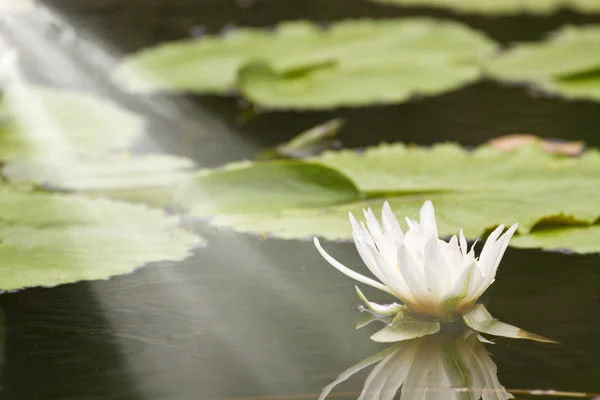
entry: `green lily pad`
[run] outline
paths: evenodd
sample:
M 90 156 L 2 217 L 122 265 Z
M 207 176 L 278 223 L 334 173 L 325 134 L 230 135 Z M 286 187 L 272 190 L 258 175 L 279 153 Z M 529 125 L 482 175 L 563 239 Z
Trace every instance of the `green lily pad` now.
M 208 93 L 226 93 L 238 88 L 245 97 L 259 105 L 271 108 L 323 108 L 404 101 L 417 94 L 438 94 L 479 79 L 481 62 L 495 51 L 496 45 L 482 34 L 459 23 L 422 18 L 409 18 L 400 20 L 352 20 L 337 22 L 326 28 L 307 21 L 282 22 L 273 31 L 240 28 L 224 36 L 211 36 L 168 43 L 144 50 L 129 57 L 115 72 L 115 79 L 133 91 L 180 90 Z
M 211 223 L 245 232 L 265 232 L 284 238 L 301 238 L 317 235 L 330 239 L 348 239 L 352 236 L 347 212 L 361 215 L 362 208 L 371 207 L 378 211 L 386 199 L 400 220 L 416 215 L 426 198 L 435 204 L 439 232 L 443 237 L 455 234 L 462 228 L 468 237 L 477 238 L 496 225 L 519 223 L 519 234 L 541 234 L 545 218 L 563 213 L 566 217 L 562 223 L 564 227 L 595 224 L 600 216 L 600 193 L 597 183 L 600 166 L 600 153 L 594 149 L 577 158 L 548 154 L 535 145 L 506 153 L 485 145 L 470 152 L 455 144 L 442 144 L 429 148 L 411 147 L 401 144 L 383 144 L 360 153 L 350 150 L 330 151 L 309 160 L 270 161 L 238 164 L 224 170 L 204 171 L 180 186 L 176 201 L 198 217 L 210 217 Z M 600 251 L 600 241 L 586 240 L 588 244 Z
M 92 199 L 75 195 L 54 194 L 3 185 L 0 190 L 0 290 L 11 290 L 37 286 L 50 286 L 83 280 L 105 279 L 115 275 L 126 274 L 148 263 L 160 261 L 178 261 L 188 256 L 191 248 L 202 240 L 179 227 L 177 218 L 168 216 L 162 211 L 141 205 L 114 201 L 106 199 Z
M 600 4 L 595 0 L 487 0 L 483 1 L 479 0 L 371 0 L 375 2 L 401 6 L 424 7 L 422 6 L 432 7 L 449 8 L 457 12 L 499 15 L 522 13 L 547 14 L 557 11 L 563 8 L 570 8 L 582 12 L 600 12 Z
M 580 253 L 592 253 L 600 251 L 600 224 L 586 226 L 573 226 L 560 228 L 548 229 L 534 232 L 528 235 L 514 237 L 511 242 L 512 246 L 525 248 L 539 248 L 549 250 L 565 250 Z
M 143 121 L 141 117 L 110 102 L 79 92 L 51 88 L 19 85 L 8 87 L 0 102 L 0 161 L 5 162 L 2 171 L 3 175 L 13 181 L 41 184 L 63 189 L 117 194 L 124 191 L 137 191 L 164 188 L 182 180 L 195 165 L 191 160 L 175 156 L 151 154 L 143 155 L 131 155 L 127 150 L 141 133 Z
M 320 209 L 358 200 L 362 196 L 351 181 L 339 172 L 322 165 L 290 160 L 279 160 L 270 162 L 258 163 L 245 162 L 233 164 L 224 169 L 211 171 L 207 170 L 199 172 L 194 178 L 186 181 L 175 194 L 176 202 L 191 210 L 194 215 L 201 216 L 215 215 L 215 211 L 220 210 L 225 215 L 257 216 L 258 218 L 287 209 Z
M 527 83 L 543 91 L 575 99 L 584 99 L 600 101 L 600 35 L 600 25 L 591 25 L 587 26 L 567 26 L 550 36 L 546 41 L 538 43 L 521 43 L 490 62 L 488 70 L 491 75 L 504 81 Z

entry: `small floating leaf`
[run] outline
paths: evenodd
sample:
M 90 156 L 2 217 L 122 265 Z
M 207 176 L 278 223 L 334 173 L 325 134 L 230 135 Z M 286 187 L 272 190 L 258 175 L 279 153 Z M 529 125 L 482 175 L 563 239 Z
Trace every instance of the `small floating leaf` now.
M 570 98 L 584 99 L 600 101 L 600 50 L 600 25 L 590 25 L 586 26 L 567 26 L 550 36 L 546 41 L 538 43 L 521 43 L 490 62 L 488 70 L 494 77 L 504 80 L 514 82 L 530 83 L 540 90 Z
M 289 141 L 281 144 L 272 149 L 264 151 L 259 155 L 259 159 L 266 159 L 282 157 L 285 158 L 304 158 L 317 155 L 328 148 L 333 145 L 334 139 L 344 123 L 342 119 L 333 119 L 301 133 Z
M 600 12 L 600 4 L 595 0 L 527 0 L 523 1 L 507 0 L 371 0 L 375 2 L 403 6 L 423 7 L 421 6 L 449 8 L 458 12 L 498 15 L 522 13 L 545 14 L 551 13 L 557 11 L 562 8 L 571 8 L 578 11 L 585 12 Z
M 365 19 L 336 22 L 325 28 L 311 22 L 297 21 L 283 22 L 272 31 L 247 28 L 237 29 L 222 37 L 211 36 L 168 43 L 144 50 L 129 57 L 115 72 L 115 78 L 133 91 L 180 90 L 209 93 L 225 93 L 238 88 L 245 97 L 259 105 L 271 108 L 324 108 L 404 101 L 417 94 L 436 94 L 451 90 L 478 79 L 482 61 L 494 52 L 496 45 L 482 34 L 459 23 L 422 18 L 408 18 L 393 20 L 373 20 Z
M 476 304 L 466 313 L 462 315 L 462 317 L 467 326 L 479 332 L 491 335 L 519 339 L 526 339 L 548 343 L 558 343 L 556 341 L 528 332 L 516 327 L 494 319 L 484 306 L 480 304 Z
M 160 261 L 177 261 L 186 257 L 193 246 L 199 243 L 201 239 L 177 226 L 177 218 L 167 216 L 164 212 L 144 206 L 102 199 L 91 199 L 75 195 L 54 194 L 37 192 L 0 185 L 0 290 L 12 290 L 35 286 L 50 286 L 83 280 L 105 279 L 115 275 L 125 274 L 148 263 Z

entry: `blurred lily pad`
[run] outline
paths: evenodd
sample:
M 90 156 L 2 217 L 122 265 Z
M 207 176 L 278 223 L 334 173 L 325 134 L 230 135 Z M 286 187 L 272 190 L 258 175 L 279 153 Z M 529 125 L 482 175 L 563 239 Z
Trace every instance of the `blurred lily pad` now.
M 182 185 L 177 195 L 177 201 L 199 217 L 209 217 L 213 224 L 232 228 L 244 232 L 266 232 L 285 238 L 301 238 L 317 235 L 330 239 L 349 239 L 352 233 L 347 218 L 349 211 L 359 215 L 364 207 L 380 208 L 384 200 L 389 201 L 395 213 L 400 217 L 415 215 L 426 198 L 435 204 L 440 235 L 456 234 L 461 227 L 469 238 L 479 237 L 490 227 L 518 222 L 520 235 L 534 234 L 536 238 L 542 231 L 544 218 L 562 213 L 567 217 L 556 231 L 556 223 L 548 227 L 553 232 L 561 232 L 571 226 L 595 224 L 600 216 L 600 191 L 597 184 L 600 167 L 600 152 L 592 149 L 577 158 L 547 153 L 537 144 L 507 153 L 486 145 L 469 152 L 455 144 L 443 144 L 428 148 L 407 146 L 403 144 L 383 144 L 360 153 L 350 150 L 330 151 L 309 160 L 271 161 L 238 164 L 225 170 L 204 171 Z M 588 245 L 600 251 L 600 242 L 587 240 Z
M 246 98 L 259 105 L 269 108 L 299 108 L 306 109 L 402 102 L 416 95 L 432 95 L 454 89 L 478 79 L 482 62 L 496 50 L 496 44 L 482 34 L 459 23 L 422 18 L 408 18 L 395 20 L 350 20 L 334 23 L 325 28 L 311 22 L 297 21 L 280 23 L 272 32 L 262 29 L 241 28 L 222 36 L 208 36 L 168 43 L 144 50 L 129 57 L 115 72 L 115 79 L 133 91 L 177 90 L 221 94 L 238 89 Z
M 569 8 L 583 12 L 600 12 L 600 3 L 595 0 L 371 0 L 375 2 L 401 6 L 424 7 L 422 6 L 432 7 L 449 8 L 457 12 L 499 15 L 522 13 L 543 14 L 549 14 L 563 8 Z
M 42 184 L 55 188 L 94 192 L 115 193 L 163 188 L 183 179 L 195 164 L 190 160 L 174 156 L 153 154 L 141 155 L 131 155 L 127 150 L 141 133 L 143 122 L 141 117 L 110 102 L 84 93 L 44 87 L 18 85 L 8 87 L 0 102 L 0 160 L 4 163 L 2 174 L 13 181 Z
M 590 25 L 586 26 L 567 26 L 549 36 L 547 40 L 539 43 L 524 43 L 518 44 L 503 54 L 491 61 L 488 70 L 490 74 L 499 79 L 511 82 L 527 83 L 542 91 L 559 95 L 569 98 L 600 101 L 600 35 L 600 25 Z
M 0 290 L 11 290 L 36 286 L 50 286 L 83 280 L 104 279 L 129 272 L 148 263 L 160 261 L 177 261 L 186 257 L 193 246 L 199 243 L 201 239 L 179 227 L 177 218 L 168 216 L 164 212 L 141 205 L 114 201 L 106 199 L 92 199 L 79 196 L 43 192 L 3 185 L 0 188 Z

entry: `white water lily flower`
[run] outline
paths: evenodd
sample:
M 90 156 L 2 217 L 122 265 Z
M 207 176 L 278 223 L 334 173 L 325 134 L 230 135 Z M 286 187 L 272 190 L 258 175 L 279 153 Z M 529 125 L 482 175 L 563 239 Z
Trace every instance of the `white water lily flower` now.
M 473 247 L 468 251 L 466 239 L 461 229 L 459 236 L 453 236 L 448 242 L 439 239 L 433 205 L 430 201 L 426 201 L 420 211 L 420 222 L 407 218 L 408 230 L 403 232 L 388 203 L 383 205 L 381 225 L 370 208 L 363 211 L 367 225 L 358 222 L 350 212 L 354 243 L 363 261 L 379 282 L 351 270 L 330 256 L 321 246 L 317 238 L 314 239 L 315 245 L 322 256 L 333 266 L 346 275 L 358 281 L 386 292 L 400 299 L 412 314 L 429 316 L 441 319 L 454 319 L 468 310 L 494 281 L 497 269 L 510 240 L 517 228 L 518 223 L 513 225 L 502 235 L 504 225 L 498 226 L 489 236 L 478 258 L 475 256 Z M 393 313 L 398 311 L 398 307 L 376 305 L 363 299 L 371 310 L 378 313 Z
M 505 226 L 501 225 L 490 234 L 479 257 L 475 256 L 473 246 L 468 250 L 466 240 L 461 230 L 459 237 L 454 236 L 447 242 L 438 238 L 437 226 L 432 203 L 427 200 L 421 209 L 419 222 L 407 219 L 409 230 L 403 232 L 388 203 L 383 204 L 382 223 L 377 220 L 370 209 L 364 211 L 367 224 L 358 223 L 350 212 L 350 219 L 353 230 L 353 238 L 360 256 L 372 273 L 378 278 L 379 282 L 351 270 L 326 253 L 316 237 L 313 241 L 319 252 L 330 264 L 351 278 L 391 294 L 401 300 L 403 304 L 380 305 L 370 302 L 356 286 L 357 293 L 369 312 L 373 313 L 375 317 L 360 321 L 357 326 L 363 326 L 375 320 L 385 321 L 386 326 L 370 337 L 376 342 L 393 342 L 409 340 L 435 334 L 440 331 L 442 322 L 461 318 L 465 325 L 478 332 L 492 335 L 550 343 L 557 342 L 496 320 L 481 304 L 474 304 L 494 280 L 498 266 L 512 236 L 517 228 L 517 224 L 513 225 L 501 236 Z

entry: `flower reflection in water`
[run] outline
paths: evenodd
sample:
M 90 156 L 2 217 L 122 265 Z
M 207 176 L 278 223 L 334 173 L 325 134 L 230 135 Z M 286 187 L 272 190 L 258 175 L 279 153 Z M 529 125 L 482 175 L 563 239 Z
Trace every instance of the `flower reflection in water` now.
M 319 400 L 324 400 L 335 386 L 346 380 L 359 371 L 374 364 L 375 366 L 365 381 L 359 400 L 392 400 L 400 389 L 400 400 L 504 400 L 514 398 L 500 383 L 497 377 L 497 368 L 481 341 L 486 341 L 473 330 L 465 330 L 458 333 L 454 331 L 442 331 L 435 334 L 400 342 L 357 364 L 340 374 L 337 379 L 322 390 Z

